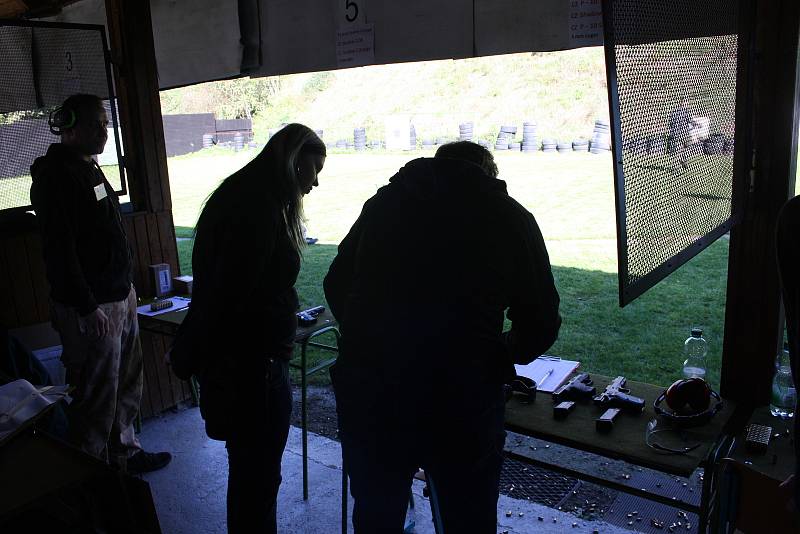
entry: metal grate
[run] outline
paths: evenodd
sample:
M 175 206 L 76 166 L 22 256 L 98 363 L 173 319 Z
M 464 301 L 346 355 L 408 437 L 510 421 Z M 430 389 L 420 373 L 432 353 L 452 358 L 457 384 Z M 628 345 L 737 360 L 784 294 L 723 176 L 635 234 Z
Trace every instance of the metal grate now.
M 104 99 L 111 123 L 107 148 L 110 158 L 101 158 L 100 163 L 109 166 L 103 170 L 112 186 L 121 194 L 126 192 L 123 168 L 118 164 L 120 148 L 116 109 L 112 109 L 111 102 L 115 101 L 111 81 L 110 67 L 106 60 L 106 46 L 104 28 L 99 26 L 41 23 L 22 21 L 0 21 L 0 209 L 29 209 L 30 167 L 34 160 L 46 152 L 50 144 L 59 141 L 49 130 L 47 120 L 50 112 L 72 94 L 81 93 L 95 94 Z
M 568 477 L 543 469 L 525 464 L 505 457 L 500 478 L 500 493 L 516 499 L 527 500 L 553 507 L 557 507 L 565 498 L 569 496 L 578 484 L 576 479 Z
M 730 229 L 735 216 L 732 201 L 737 59 L 738 55 L 737 0 L 605 0 L 604 5 L 606 53 L 614 139 L 615 171 L 617 199 L 620 305 L 625 305 L 654 285 Z

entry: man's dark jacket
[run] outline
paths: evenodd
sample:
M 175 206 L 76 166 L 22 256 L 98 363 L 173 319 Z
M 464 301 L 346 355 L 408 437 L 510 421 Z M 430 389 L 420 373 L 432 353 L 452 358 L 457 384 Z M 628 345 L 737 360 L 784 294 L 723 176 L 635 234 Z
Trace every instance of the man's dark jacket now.
M 51 299 L 65 305 L 75 307 L 82 316 L 96 310 L 98 304 L 123 300 L 127 296 L 131 286 L 131 254 L 122 223 L 117 196 L 95 162 L 83 160 L 75 150 L 63 144 L 51 144 L 46 155 L 37 159 L 31 167 L 33 182 L 30 194 L 42 234 L 47 277 L 51 287 Z M 105 190 L 105 197 L 99 200 L 94 188 L 102 183 Z
M 443 390 L 500 385 L 512 370 L 511 362 L 528 363 L 552 346 L 560 328 L 559 300 L 543 238 L 533 216 L 507 194 L 505 182 L 486 175 L 479 166 L 464 161 L 440 158 L 420 158 L 407 164 L 365 204 L 360 216 L 342 243 L 325 279 L 324 288 L 329 306 L 342 327 L 341 354 L 336 368 L 339 374 L 352 371 L 384 384 L 438 384 Z M 503 334 L 504 311 L 513 324 L 509 333 Z

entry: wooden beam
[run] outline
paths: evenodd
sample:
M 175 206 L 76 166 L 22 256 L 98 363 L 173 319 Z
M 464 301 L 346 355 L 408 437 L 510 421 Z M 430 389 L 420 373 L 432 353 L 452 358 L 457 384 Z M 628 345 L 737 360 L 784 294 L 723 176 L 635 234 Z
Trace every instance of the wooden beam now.
M 171 209 L 171 201 L 159 93 L 158 79 L 149 1 L 106 0 L 106 11 L 120 112 L 120 121 L 125 151 L 125 168 L 128 173 L 132 201 L 136 211 L 159 212 Z
M 744 216 L 741 224 L 731 231 L 721 388 L 723 396 L 743 402 L 761 405 L 769 402 L 774 363 L 780 332 L 780 298 L 774 244 L 775 225 L 779 209 L 794 190 L 794 178 L 796 171 L 797 134 L 798 42 L 800 38 L 800 3 L 795 0 L 778 0 L 767 2 L 744 0 L 742 4 L 742 19 L 752 25 L 752 45 L 748 65 L 740 72 L 738 97 L 750 102 L 745 109 L 737 108 L 736 149 L 738 155 L 735 173 L 737 202 L 742 202 Z

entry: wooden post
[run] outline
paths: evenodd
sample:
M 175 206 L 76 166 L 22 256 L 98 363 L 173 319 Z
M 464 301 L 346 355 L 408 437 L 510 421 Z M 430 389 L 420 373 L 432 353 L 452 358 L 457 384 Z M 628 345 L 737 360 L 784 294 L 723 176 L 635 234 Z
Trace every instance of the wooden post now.
M 779 344 L 780 300 L 774 244 L 774 234 L 778 210 L 793 192 L 796 170 L 797 136 L 798 40 L 800 36 L 800 3 L 795 0 L 778 0 L 766 2 L 746 0 L 742 2 L 742 16 L 753 25 L 750 64 L 739 74 L 739 99 L 747 85 L 750 105 L 743 110 L 737 107 L 737 163 L 735 172 L 736 190 L 744 209 L 742 223 L 731 231 L 721 385 L 721 395 L 744 403 L 761 405 L 769 402 L 776 350 Z
M 130 176 L 130 190 L 135 209 L 151 212 L 158 212 L 171 209 L 171 202 L 160 103 L 156 61 L 152 32 L 150 3 L 145 1 L 106 0 L 107 21 L 111 44 L 111 51 L 120 105 L 120 120 L 125 148 L 125 167 Z

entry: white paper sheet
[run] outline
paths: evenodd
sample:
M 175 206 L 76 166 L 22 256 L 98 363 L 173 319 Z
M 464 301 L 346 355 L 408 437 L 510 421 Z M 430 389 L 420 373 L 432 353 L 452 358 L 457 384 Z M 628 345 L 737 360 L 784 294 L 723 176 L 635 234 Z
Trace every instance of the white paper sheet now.
M 551 393 L 567 380 L 566 379 L 581 365 L 578 361 L 565 360 L 555 357 L 545 356 L 541 356 L 529 364 L 525 365 L 514 365 L 517 375 L 523 376 L 533 379 L 537 384 L 537 391 Z M 543 377 L 552 369 L 552 372 L 542 381 Z

